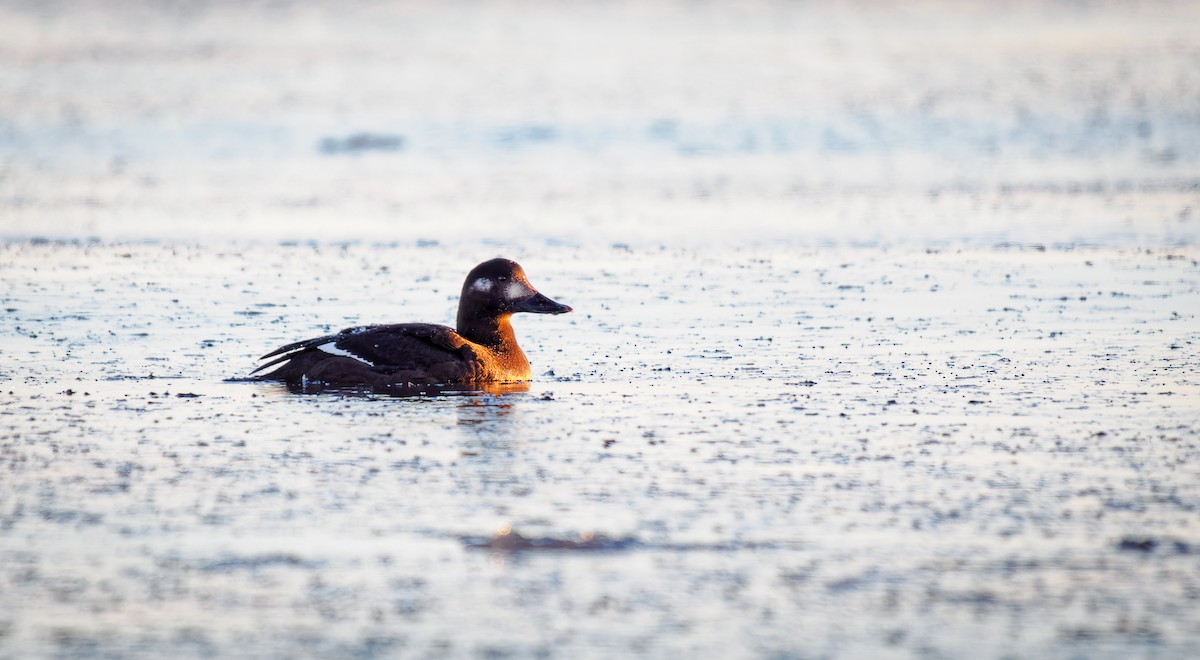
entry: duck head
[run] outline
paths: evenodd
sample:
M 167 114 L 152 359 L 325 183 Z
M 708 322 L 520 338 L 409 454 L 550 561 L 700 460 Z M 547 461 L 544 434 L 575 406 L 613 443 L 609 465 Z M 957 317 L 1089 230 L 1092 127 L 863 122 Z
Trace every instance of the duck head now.
M 543 314 L 559 314 L 571 312 L 572 308 L 552 300 L 537 291 L 529 282 L 521 266 L 515 262 L 507 259 L 497 258 L 480 264 L 470 271 L 465 279 L 460 300 L 457 323 L 460 333 L 486 319 L 504 319 L 514 313 L 524 312 Z

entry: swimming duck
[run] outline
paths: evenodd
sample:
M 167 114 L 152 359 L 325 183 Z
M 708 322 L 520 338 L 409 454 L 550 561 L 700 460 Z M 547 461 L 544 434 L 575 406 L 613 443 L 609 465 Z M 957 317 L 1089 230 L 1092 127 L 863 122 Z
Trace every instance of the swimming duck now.
M 462 289 L 455 329 L 435 324 L 413 323 L 350 327 L 338 333 L 289 344 L 267 354 L 260 359 L 275 358 L 257 368 L 251 375 L 277 365 L 282 365 L 256 379 L 284 381 L 293 386 L 316 384 L 332 386 L 386 388 L 420 384 L 461 384 L 530 381 L 531 366 L 516 340 L 509 318 L 515 313 L 562 314 L 573 309 L 550 299 L 533 289 L 519 263 L 498 258 L 477 265 L 467 276 Z

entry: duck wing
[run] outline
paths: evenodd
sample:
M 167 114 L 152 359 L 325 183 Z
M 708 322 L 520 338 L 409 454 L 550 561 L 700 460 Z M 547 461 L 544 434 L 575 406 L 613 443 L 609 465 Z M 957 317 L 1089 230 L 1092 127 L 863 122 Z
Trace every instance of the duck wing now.
M 333 356 L 349 357 L 364 363 L 377 373 L 444 371 L 448 365 L 459 364 L 466 366 L 477 357 L 468 341 L 451 328 L 434 324 L 411 323 L 352 327 L 333 334 L 288 344 L 265 355 L 261 359 L 276 358 L 259 366 L 252 374 L 268 368 L 318 351 Z

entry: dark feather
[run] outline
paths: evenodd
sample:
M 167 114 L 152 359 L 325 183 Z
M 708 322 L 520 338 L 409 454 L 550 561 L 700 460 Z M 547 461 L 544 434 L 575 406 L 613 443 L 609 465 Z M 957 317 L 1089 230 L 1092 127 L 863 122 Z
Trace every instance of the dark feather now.
M 471 360 L 475 357 L 467 341 L 450 328 L 432 324 L 392 324 L 348 328 L 338 333 L 288 344 L 265 355 L 261 359 L 276 358 L 254 369 L 253 374 L 308 353 L 318 352 L 321 346 L 332 342 L 336 348 L 356 356 L 374 365 L 372 370 L 382 373 L 428 369 L 449 363 Z
M 286 353 L 293 353 L 307 348 L 314 347 L 333 341 L 338 338 L 343 334 L 353 329 L 344 330 L 338 334 L 325 336 L 301 341 L 286 345 L 262 356 L 258 359 L 265 359 Z

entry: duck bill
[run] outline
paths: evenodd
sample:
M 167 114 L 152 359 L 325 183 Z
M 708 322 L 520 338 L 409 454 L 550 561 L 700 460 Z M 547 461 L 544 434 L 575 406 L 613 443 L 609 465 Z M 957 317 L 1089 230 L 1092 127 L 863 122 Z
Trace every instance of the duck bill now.
M 573 311 L 571 307 L 561 304 L 550 299 L 540 293 L 538 293 L 533 296 L 518 302 L 513 306 L 513 311 L 544 314 L 560 314 Z

